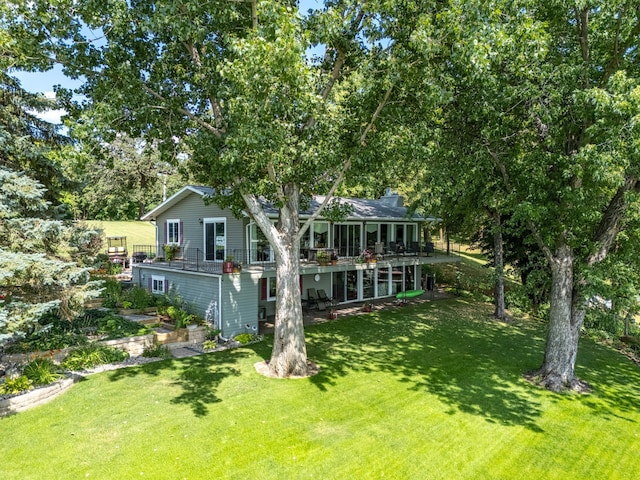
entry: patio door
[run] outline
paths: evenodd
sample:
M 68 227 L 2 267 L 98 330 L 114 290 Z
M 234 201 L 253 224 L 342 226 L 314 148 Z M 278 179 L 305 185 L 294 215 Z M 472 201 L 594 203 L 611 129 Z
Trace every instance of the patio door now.
M 209 261 L 222 261 L 225 259 L 226 245 L 226 219 L 222 218 L 214 219 L 206 218 L 203 220 L 204 226 L 204 239 L 205 259 Z
M 339 255 L 344 256 L 351 257 L 360 255 L 362 253 L 361 238 L 361 224 L 341 224 L 335 226 L 334 244 L 334 248 L 338 249 Z
M 351 271 L 346 271 L 334 272 L 333 277 L 333 298 L 341 303 L 360 299 L 359 298 L 358 271 Z

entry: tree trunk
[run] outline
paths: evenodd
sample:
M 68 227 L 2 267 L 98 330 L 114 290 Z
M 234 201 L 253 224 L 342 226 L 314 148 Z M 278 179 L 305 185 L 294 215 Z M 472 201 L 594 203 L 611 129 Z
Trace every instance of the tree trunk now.
M 505 311 L 504 275 L 504 251 L 500 215 L 496 212 L 494 215 L 494 247 L 495 279 L 494 291 L 495 305 L 494 317 L 500 320 L 504 320 L 506 316 Z
M 286 204 L 281 208 L 279 222 L 277 228 L 279 234 L 275 252 L 276 257 L 277 287 L 274 338 L 272 353 L 269 363 L 270 374 L 282 378 L 292 376 L 308 376 L 307 356 L 303 323 L 299 277 L 300 268 L 299 261 L 299 241 L 297 237 L 299 226 L 298 210 L 299 206 L 299 196 L 296 188 L 292 188 L 287 194 Z
M 552 273 L 552 279 L 549 321 L 543 366 L 534 374 L 539 377 L 546 388 L 556 392 L 568 389 L 575 389 L 585 385 L 577 380 L 574 373 L 577 355 L 580 330 L 585 316 L 585 310 L 581 306 L 575 296 L 573 267 L 574 255 L 570 247 L 562 244 L 558 249 L 551 265 Z

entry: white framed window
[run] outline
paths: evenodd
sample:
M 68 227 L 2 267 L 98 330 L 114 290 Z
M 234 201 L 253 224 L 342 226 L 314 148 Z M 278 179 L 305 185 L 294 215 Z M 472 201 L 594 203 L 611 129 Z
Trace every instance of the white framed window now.
M 261 229 L 254 222 L 250 222 L 247 227 L 249 244 L 250 259 L 250 263 L 270 262 L 274 261 L 274 256 L 271 248 Z
M 163 276 L 152 275 L 151 280 L 151 292 L 154 294 L 166 294 L 166 285 L 167 283 L 165 277 Z
M 180 245 L 180 225 L 181 223 L 179 219 L 171 219 L 166 221 L 167 233 L 167 244 L 171 244 Z
M 274 277 L 269 277 L 268 279 L 267 290 L 267 300 L 270 301 L 274 301 L 276 300 L 277 292 L 277 279 Z

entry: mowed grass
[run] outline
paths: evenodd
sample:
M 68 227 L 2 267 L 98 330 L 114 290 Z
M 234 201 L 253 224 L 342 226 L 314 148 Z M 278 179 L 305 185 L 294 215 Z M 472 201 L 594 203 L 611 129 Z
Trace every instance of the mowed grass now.
M 491 307 L 460 298 L 382 310 L 307 328 L 308 356 L 322 367 L 319 374 L 308 379 L 284 380 L 265 378 L 255 372 L 254 364 L 270 356 L 270 341 L 231 351 L 157 363 L 93 375 L 46 405 L 0 420 L 2 479 L 122 479 L 141 478 L 164 479 L 377 479 L 640 479 L 640 369 L 618 353 L 583 338 L 579 354 L 577 375 L 594 385 L 593 393 L 558 395 L 536 388 L 523 379 L 522 372 L 541 365 L 544 343 L 544 327 L 537 323 L 502 324 L 490 320 Z
M 87 225 L 93 228 L 99 228 L 103 230 L 104 251 L 106 252 L 107 246 L 107 237 L 112 236 L 126 236 L 129 253 L 132 253 L 135 245 L 155 245 L 155 228 L 150 222 L 134 221 L 86 221 Z

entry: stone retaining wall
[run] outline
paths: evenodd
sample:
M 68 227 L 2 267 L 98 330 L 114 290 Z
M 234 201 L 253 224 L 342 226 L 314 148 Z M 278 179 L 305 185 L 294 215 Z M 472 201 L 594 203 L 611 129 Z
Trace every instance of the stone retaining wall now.
M 126 351 L 132 356 L 140 356 L 146 347 L 153 345 L 154 339 L 154 334 L 149 334 L 133 337 L 127 337 L 111 340 L 104 340 L 97 342 L 100 344 L 118 348 Z M 29 362 L 35 358 L 50 358 L 54 363 L 58 364 L 62 362 L 73 348 L 67 348 L 58 350 L 36 352 L 32 352 L 23 354 L 6 354 L 1 357 L 0 361 L 5 364 L 24 364 Z
M 75 374 L 46 386 L 39 387 L 21 394 L 5 398 L 0 398 L 0 417 L 11 415 L 45 403 L 51 400 L 68 389 L 83 377 Z M 145 348 L 154 344 L 154 333 L 145 335 L 111 340 L 100 341 L 101 344 L 126 350 L 133 358 L 141 356 Z M 34 352 L 26 354 L 14 354 L 1 356 L 1 363 L 8 365 L 25 364 L 37 357 L 44 357 L 49 358 L 56 363 L 62 362 L 71 348 L 53 351 L 43 352 Z M 185 336 L 189 344 L 203 343 L 206 330 L 203 326 L 193 329 L 185 329 Z
M 127 351 L 132 356 L 141 356 L 145 348 L 152 346 L 154 342 L 154 334 L 148 334 L 146 335 L 131 337 L 127 337 L 118 339 L 103 341 L 100 342 L 101 344 L 121 349 Z
M 71 387 L 75 383 L 83 377 L 77 375 L 73 375 L 46 386 L 36 388 L 33 390 L 14 396 L 0 399 L 0 417 L 2 417 L 20 412 L 48 402 Z

